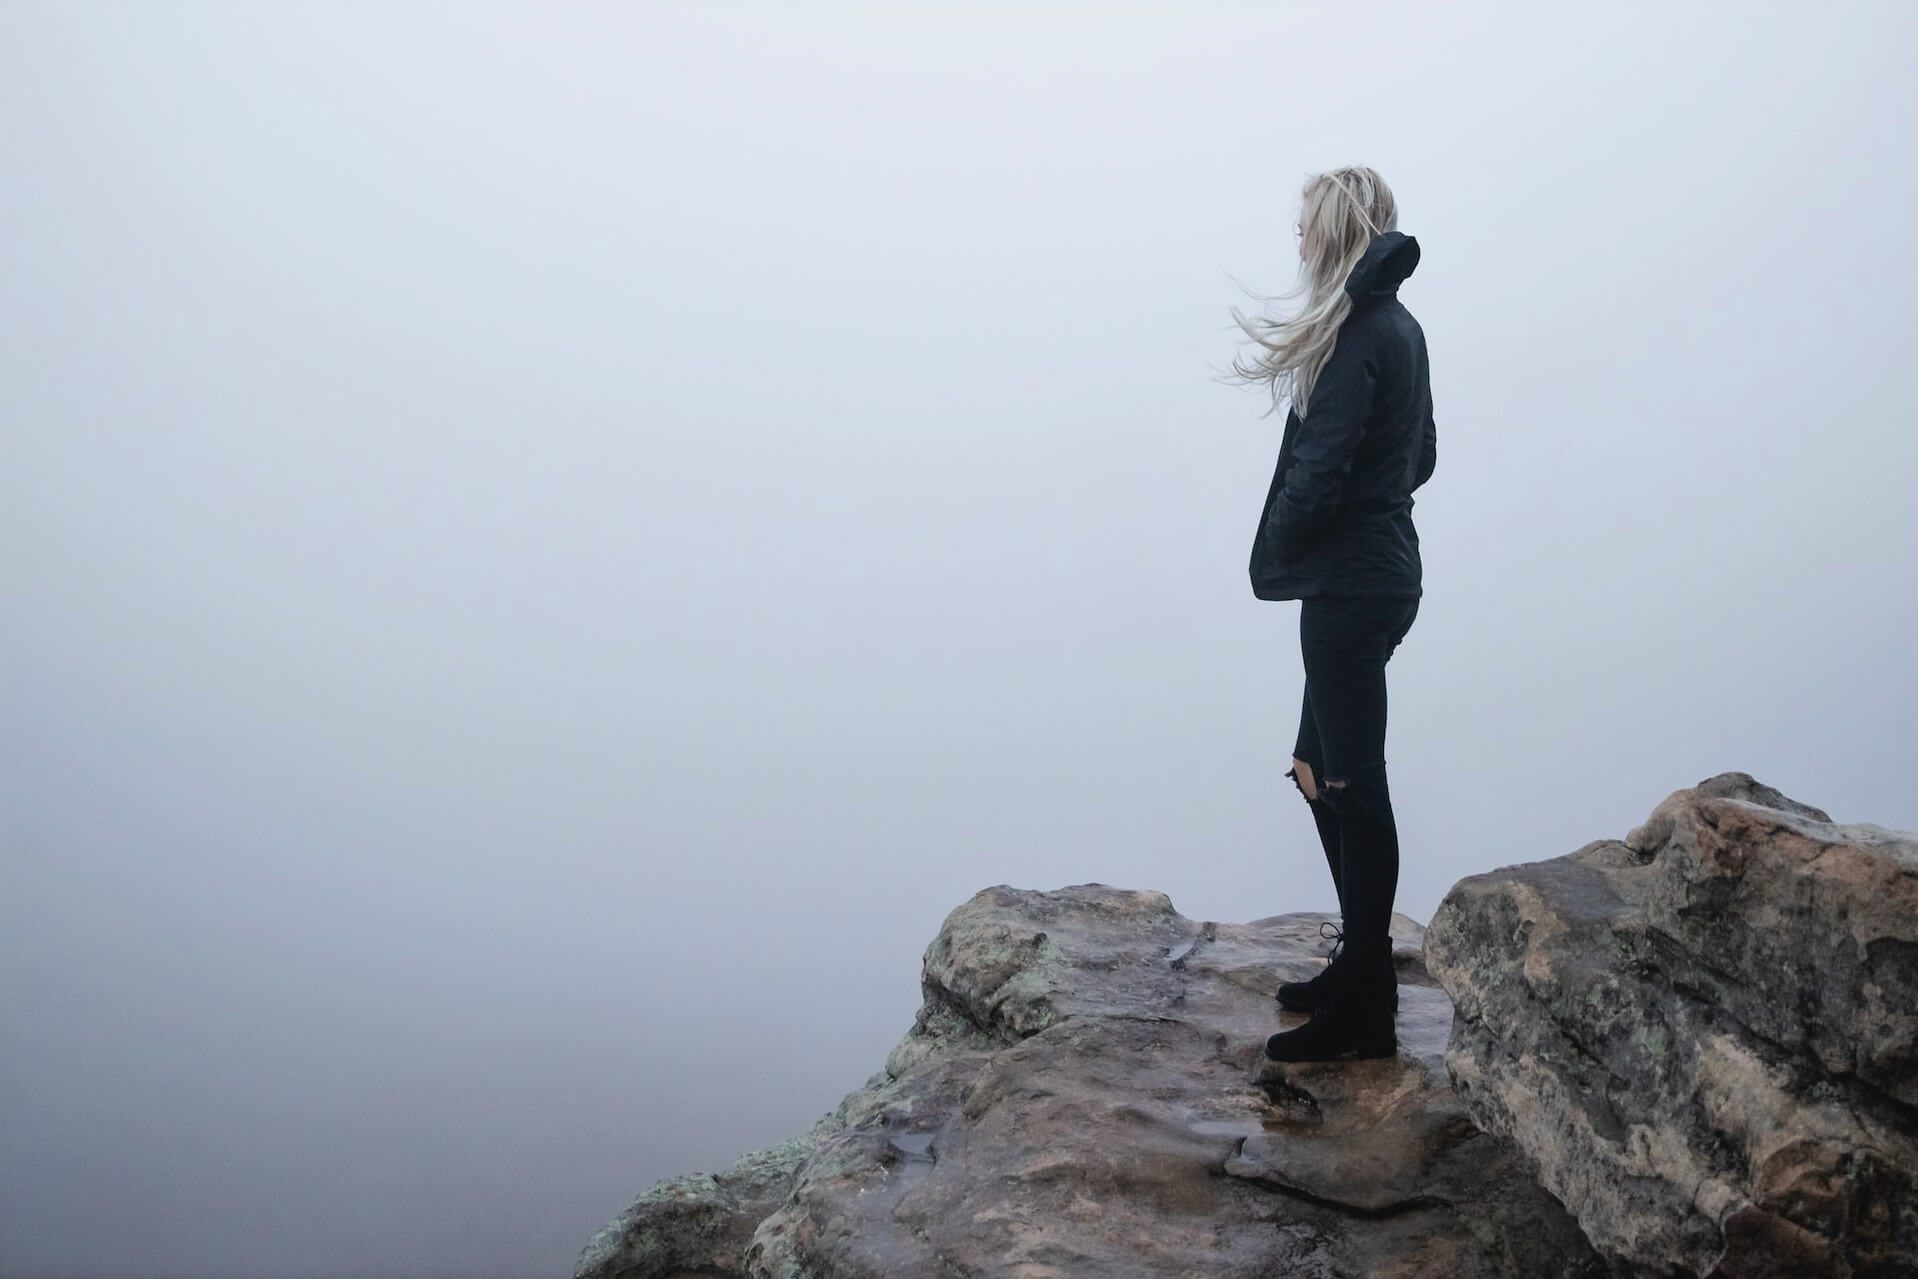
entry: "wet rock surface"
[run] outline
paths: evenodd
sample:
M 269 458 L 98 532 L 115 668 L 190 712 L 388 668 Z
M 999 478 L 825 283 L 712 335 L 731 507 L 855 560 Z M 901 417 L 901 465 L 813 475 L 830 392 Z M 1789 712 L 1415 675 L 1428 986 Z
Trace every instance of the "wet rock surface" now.
M 1093 884 L 1045 892 L 992 887 L 953 911 L 923 957 L 921 1012 L 880 1071 L 807 1134 L 713 1177 L 678 1178 L 655 1187 L 587 1244 L 578 1279 L 668 1279 L 684 1273 L 781 1279 L 896 1279 L 967 1276 L 1049 1279 L 1264 1276 L 1597 1279 L 1605 1270 L 1561 1205 L 1537 1187 L 1515 1147 L 1474 1127 L 1444 1070 L 1452 1007 L 1423 969 L 1420 926 L 1396 915 L 1393 930 L 1402 987 L 1397 1060 L 1274 1064 L 1262 1057 L 1267 1035 L 1305 1020 L 1273 1002 L 1279 981 L 1306 978 L 1323 965 L 1322 914 L 1282 915 L 1241 925 L 1190 920 L 1163 895 Z
M 1510 1139 L 1619 1275 L 1918 1277 L 1918 838 L 1870 825 L 1842 825 L 1741 773 L 1725 773 L 1673 794 L 1622 840 L 1599 840 L 1558 859 L 1499 868 L 1458 882 L 1433 916 L 1424 958 L 1457 1007 L 1445 1064 L 1475 1123 Z

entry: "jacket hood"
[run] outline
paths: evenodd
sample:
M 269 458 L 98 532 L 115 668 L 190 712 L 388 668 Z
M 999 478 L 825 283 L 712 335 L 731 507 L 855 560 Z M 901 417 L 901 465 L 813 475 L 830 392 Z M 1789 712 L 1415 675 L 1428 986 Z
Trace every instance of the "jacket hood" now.
M 1375 236 L 1349 274 L 1344 287 L 1351 296 L 1355 305 L 1394 296 L 1400 283 L 1412 274 L 1420 259 L 1420 248 L 1415 238 L 1397 231 L 1387 231 Z

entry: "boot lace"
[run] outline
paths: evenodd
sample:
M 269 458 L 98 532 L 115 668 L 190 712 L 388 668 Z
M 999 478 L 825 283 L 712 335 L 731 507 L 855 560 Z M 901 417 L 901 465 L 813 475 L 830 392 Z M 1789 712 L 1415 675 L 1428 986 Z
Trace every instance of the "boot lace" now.
M 1330 937 L 1335 939 L 1331 947 L 1326 954 L 1328 964 L 1337 958 L 1344 941 L 1344 935 L 1342 929 L 1330 921 L 1322 921 L 1320 927 L 1321 938 Z

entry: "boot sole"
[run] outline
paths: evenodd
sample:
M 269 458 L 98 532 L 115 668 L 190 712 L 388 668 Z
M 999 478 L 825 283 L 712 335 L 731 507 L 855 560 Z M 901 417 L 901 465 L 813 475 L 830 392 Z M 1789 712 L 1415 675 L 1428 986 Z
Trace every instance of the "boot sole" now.
M 1319 1006 L 1317 1001 L 1296 1002 L 1282 995 L 1275 998 L 1280 1007 L 1291 1011 L 1312 1012 Z M 1395 1014 L 1398 1010 L 1398 1003 L 1395 995 L 1393 1006 Z
M 1395 1037 L 1390 1041 L 1378 1041 L 1349 1048 L 1330 1056 L 1273 1057 L 1268 1050 L 1264 1058 L 1269 1061 L 1294 1062 L 1308 1062 L 1394 1058 L 1399 1054 Z

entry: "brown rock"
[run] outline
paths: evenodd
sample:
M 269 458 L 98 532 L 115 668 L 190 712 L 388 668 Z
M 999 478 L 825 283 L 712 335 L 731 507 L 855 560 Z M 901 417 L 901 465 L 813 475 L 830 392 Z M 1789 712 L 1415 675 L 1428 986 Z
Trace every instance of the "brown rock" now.
M 1479 1125 L 1512 1139 L 1597 1248 L 1626 1273 L 1734 1276 L 1918 1276 L 1918 839 L 1870 825 L 1841 825 L 1741 773 L 1727 773 L 1673 794 L 1622 841 L 1599 840 L 1561 858 L 1503 868 L 1459 881 L 1437 910 L 1425 940 L 1425 962 L 1453 999 L 1457 1016 L 1445 1059 L 1455 1086 Z

